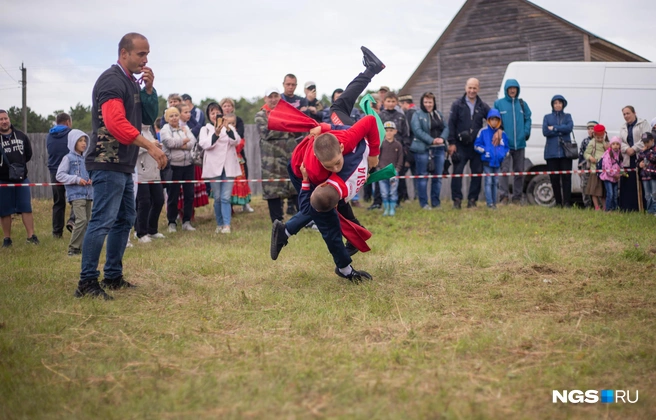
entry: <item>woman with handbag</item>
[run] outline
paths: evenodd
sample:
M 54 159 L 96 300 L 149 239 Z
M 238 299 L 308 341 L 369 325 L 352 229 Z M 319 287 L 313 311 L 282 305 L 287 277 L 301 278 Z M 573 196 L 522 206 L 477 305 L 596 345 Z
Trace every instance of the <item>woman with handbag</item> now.
M 448 126 L 440 112 L 435 109 L 435 97 L 433 93 L 427 92 L 422 95 L 420 101 L 420 109 L 415 112 L 410 123 L 414 137 L 410 149 L 414 157 L 416 168 L 416 175 L 442 175 L 443 171 L 449 132 Z M 428 180 L 420 177 L 417 181 L 417 194 L 421 208 L 428 210 L 432 208 L 439 208 L 441 204 L 440 199 L 442 178 L 431 178 L 431 205 L 428 204 L 427 188 Z
M 646 120 L 638 118 L 634 107 L 629 105 L 623 108 L 622 112 L 625 122 L 620 128 L 619 135 L 622 141 L 621 148 L 623 159 L 623 168 L 633 168 L 635 170 L 625 172 L 629 175 L 621 178 L 619 182 L 619 208 L 623 211 L 640 211 L 643 206 L 640 182 L 635 171 L 637 164 L 636 154 L 644 150 L 644 145 L 641 139 L 642 134 L 651 131 L 649 123 Z
M 555 95 L 551 101 L 552 113 L 545 115 L 543 121 L 543 134 L 546 138 L 544 154 L 548 171 L 572 171 L 572 160 L 578 158 L 578 152 L 576 144 L 572 139 L 572 133 L 574 124 L 570 114 L 563 112 L 567 104 L 567 100 L 561 95 Z M 550 179 L 556 204 L 559 207 L 571 207 L 571 174 L 550 174 Z
M 11 123 L 8 113 L 4 110 L 0 110 L 0 183 L 15 183 L 19 184 L 28 183 L 26 163 L 31 160 L 32 154 L 31 144 L 27 136 L 22 132 L 15 129 Z M 20 212 L 27 234 L 27 242 L 33 244 L 39 244 L 39 240 L 34 233 L 34 226 L 31 202 L 31 195 L 29 187 L 0 187 L 0 218 L 4 238 L 2 247 L 12 247 L 11 233 L 12 215 Z

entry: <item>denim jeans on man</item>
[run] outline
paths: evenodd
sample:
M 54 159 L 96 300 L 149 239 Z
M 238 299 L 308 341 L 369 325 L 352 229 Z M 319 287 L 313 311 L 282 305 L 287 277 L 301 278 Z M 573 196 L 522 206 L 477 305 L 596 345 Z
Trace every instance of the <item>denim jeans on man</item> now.
M 497 176 L 484 176 L 484 189 L 486 201 L 487 206 L 490 207 L 496 205 L 497 199 L 497 187 L 499 180 Z M 497 174 L 501 171 L 499 167 L 492 167 L 484 163 L 483 170 L 483 174 Z
M 612 211 L 618 209 L 618 182 L 604 181 L 604 184 L 606 192 L 606 207 L 605 211 Z
M 434 168 L 430 175 L 441 175 L 444 169 L 445 155 L 445 147 L 432 148 L 431 153 L 433 157 L 434 164 Z M 429 173 L 428 169 L 429 153 L 414 153 L 415 163 L 415 170 L 417 175 L 428 175 Z M 424 178 L 420 178 L 416 180 L 416 194 L 419 200 L 420 207 L 422 208 L 428 204 L 427 187 L 428 179 Z M 442 178 L 431 178 L 431 203 L 432 207 L 440 207 L 441 203 L 440 198 L 442 182 Z
M 645 198 L 646 202 L 646 206 L 645 209 L 648 214 L 656 214 L 656 179 L 649 180 L 642 180 L 643 185 Z
M 105 239 L 107 239 L 106 252 L 106 262 L 103 270 L 105 279 L 117 279 L 123 275 L 122 260 L 130 232 L 136 217 L 133 175 L 114 171 L 95 170 L 88 172 L 93 185 L 94 197 L 91 218 L 89 222 L 82 247 L 82 254 L 80 284 L 97 280 L 100 275 L 98 268 L 100 256 Z
M 210 182 L 214 199 L 214 210 L 217 226 L 230 226 L 232 209 L 231 202 L 231 198 L 234 181 L 234 178 L 229 178 L 227 177 L 224 169 L 221 176 L 210 179 L 213 180 L 228 180 L 228 182 Z

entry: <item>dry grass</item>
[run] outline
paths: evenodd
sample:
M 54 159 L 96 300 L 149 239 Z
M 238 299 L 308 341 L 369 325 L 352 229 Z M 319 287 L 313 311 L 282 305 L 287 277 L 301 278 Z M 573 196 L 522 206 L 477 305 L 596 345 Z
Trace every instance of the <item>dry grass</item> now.
M 49 238 L 48 203 L 36 202 L 37 231 L 43 242 L 37 249 L 21 242 L 23 228 L 15 224 L 14 249 L 0 251 L 0 418 L 378 418 L 656 418 L 656 281 L 656 217 L 507 206 L 495 212 L 484 209 L 422 212 L 415 203 L 405 205 L 393 220 L 361 209 L 356 215 L 374 232 L 371 253 L 355 256 L 355 267 L 370 270 L 376 280 L 358 287 L 335 277 L 332 262 L 317 232 L 302 231 L 273 263 L 268 256 L 270 227 L 264 202 L 256 201 L 254 214 L 237 214 L 231 236 L 215 235 L 210 207 L 200 210 L 197 233 L 178 232 L 157 243 L 136 245 L 125 253 L 125 274 L 139 289 L 114 293 L 115 302 L 72 298 L 79 270 L 79 259 L 65 256 L 68 233 L 63 242 Z M 641 394 L 638 404 L 552 404 L 552 389 L 637 389 Z

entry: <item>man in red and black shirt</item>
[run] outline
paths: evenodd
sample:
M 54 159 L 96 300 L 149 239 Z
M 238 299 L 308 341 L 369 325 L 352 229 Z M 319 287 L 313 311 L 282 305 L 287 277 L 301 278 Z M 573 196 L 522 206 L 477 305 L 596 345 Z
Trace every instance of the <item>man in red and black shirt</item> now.
M 149 44 L 145 36 L 130 32 L 121 39 L 118 50 L 119 55 L 118 62 L 107 70 L 98 78 L 92 93 L 92 134 L 85 162 L 94 190 L 94 205 L 82 248 L 82 258 L 80 280 L 74 296 L 81 297 L 86 295 L 112 300 L 111 296 L 107 295 L 98 282 L 98 264 L 103 245 L 107 238 L 106 260 L 102 285 L 113 290 L 134 286 L 123 279 L 122 260 L 130 230 L 136 218 L 133 175 L 140 147 L 146 149 L 162 169 L 166 164 L 166 157 L 156 144 L 144 138 L 140 132 L 142 124 L 152 125 L 158 114 L 157 93 L 153 87 L 154 76 L 152 70 L 146 66 L 149 52 Z M 139 81 L 132 75 L 144 73 Z M 141 89 L 140 82 L 145 86 Z

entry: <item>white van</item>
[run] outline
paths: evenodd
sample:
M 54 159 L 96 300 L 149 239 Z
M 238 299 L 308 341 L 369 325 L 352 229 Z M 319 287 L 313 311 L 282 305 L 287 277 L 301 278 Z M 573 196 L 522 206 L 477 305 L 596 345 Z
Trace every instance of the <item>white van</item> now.
M 609 137 L 617 135 L 623 122 L 622 108 L 628 105 L 634 106 L 638 117 L 649 121 L 656 116 L 656 63 L 600 62 L 514 62 L 508 65 L 498 95 L 501 99 L 506 95 L 503 88 L 507 79 L 516 79 L 520 86 L 520 96 L 530 108 L 532 113 L 532 129 L 525 153 L 525 171 L 546 171 L 544 155 L 545 138 L 542 133 L 542 124 L 544 116 L 552 112 L 550 103 L 553 96 L 559 94 L 565 97 L 568 103 L 565 112 L 570 113 L 574 122 L 574 136 L 579 146 L 582 140 L 587 137 L 586 122 L 593 120 L 603 124 L 607 129 Z M 555 202 L 548 175 L 525 176 L 524 190 L 530 203 L 551 207 Z M 579 176 L 574 174 L 572 178 L 572 192 L 581 193 Z M 573 169 L 577 169 L 578 160 L 573 160 Z

